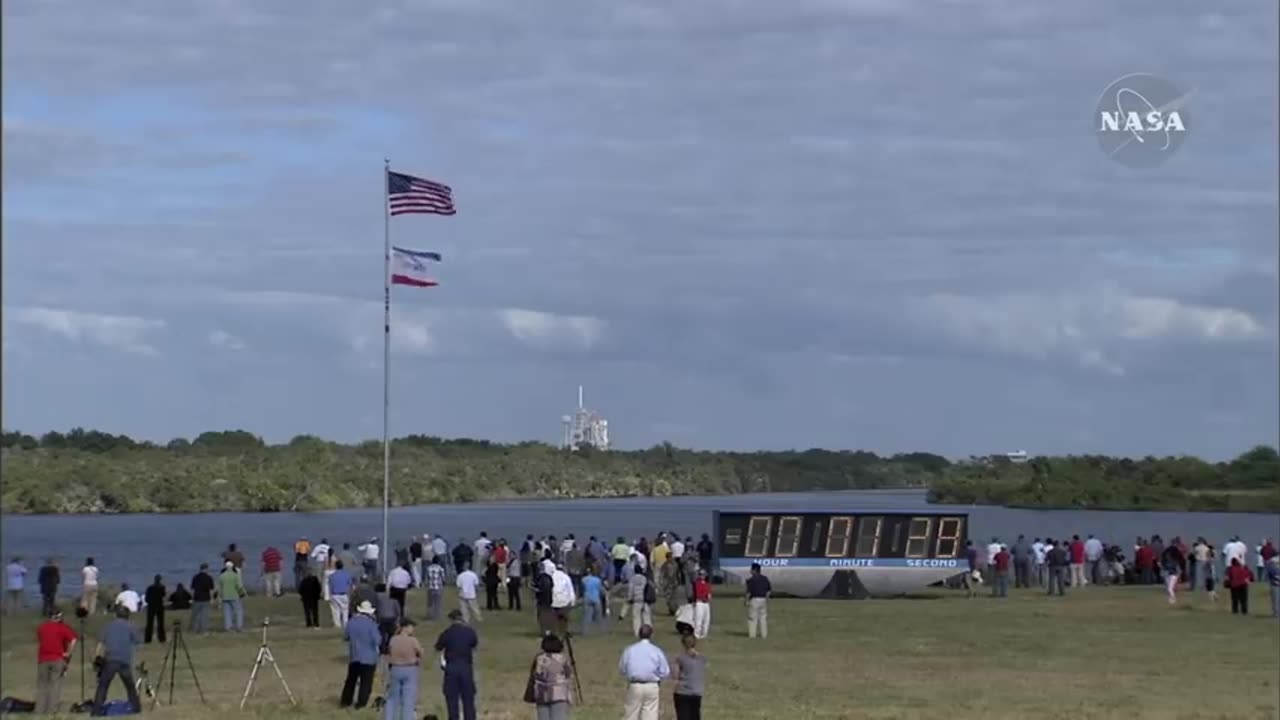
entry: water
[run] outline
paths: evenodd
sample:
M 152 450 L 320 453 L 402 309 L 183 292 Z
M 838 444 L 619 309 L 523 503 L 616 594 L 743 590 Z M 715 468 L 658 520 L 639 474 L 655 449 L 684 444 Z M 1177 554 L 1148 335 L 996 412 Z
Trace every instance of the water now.
M 1062 537 L 1091 534 L 1129 548 L 1136 535 L 1192 538 L 1202 535 L 1219 545 L 1238 533 L 1251 549 L 1264 537 L 1280 538 L 1280 514 L 1017 510 L 998 507 L 929 505 L 920 491 L 851 491 L 843 492 L 664 498 L 493 502 L 394 508 L 390 518 L 391 538 L 404 538 L 425 533 L 442 534 L 452 544 L 458 537 L 471 541 L 484 529 L 494 540 L 502 536 L 515 543 L 526 534 L 563 536 L 572 531 L 581 540 L 593 534 L 610 541 L 620 535 L 632 538 L 666 529 L 696 537 L 711 530 L 712 510 L 863 512 L 871 510 L 944 512 L 949 509 L 970 514 L 970 538 L 983 543 L 992 535 L 1011 542 L 1017 535 Z M 202 561 L 216 568 L 221 551 L 232 541 L 246 554 L 246 578 L 253 588 L 260 570 L 259 553 L 270 543 L 285 554 L 286 576 L 291 566 L 292 543 L 300 536 L 356 545 L 382 532 L 380 508 L 312 513 L 91 516 L 1 516 L 0 540 L 6 563 L 14 554 L 25 559 L 33 586 L 36 570 L 49 555 L 57 558 L 63 573 L 62 595 L 78 590 L 80 568 L 85 557 L 95 557 L 104 587 L 126 582 L 140 588 L 150 583 L 152 574 L 162 574 L 167 584 L 186 583 Z

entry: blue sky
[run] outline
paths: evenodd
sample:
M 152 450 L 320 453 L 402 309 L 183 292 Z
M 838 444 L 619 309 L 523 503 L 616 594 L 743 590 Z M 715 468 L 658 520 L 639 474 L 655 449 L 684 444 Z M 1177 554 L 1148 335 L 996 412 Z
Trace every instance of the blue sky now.
M 367 11 L 337 0 L 309 3 L 307 12 L 250 3 L 12 1 L 4 3 L 3 425 L 32 432 L 83 425 L 157 440 L 241 427 L 278 442 L 304 432 L 346 441 L 381 436 L 382 161 L 454 186 L 458 216 L 395 218 L 393 243 L 444 253 L 440 289 L 394 291 L 392 432 L 554 441 L 581 382 L 623 448 L 664 442 L 704 448 L 856 447 L 881 452 L 928 450 L 959 457 L 996 451 L 1231 454 L 1278 437 L 1276 3 L 841 0 L 521 3 L 474 0 L 388 0 Z M 1100 153 L 1090 127 L 1098 94 L 1119 75 L 1149 71 L 1189 90 L 1190 135 L 1167 164 L 1138 172 Z

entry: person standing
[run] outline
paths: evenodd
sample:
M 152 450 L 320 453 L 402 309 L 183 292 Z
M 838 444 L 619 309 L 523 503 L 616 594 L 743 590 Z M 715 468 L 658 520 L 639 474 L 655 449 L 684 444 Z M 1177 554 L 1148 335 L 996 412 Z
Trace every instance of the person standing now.
M 563 561 L 556 565 L 551 574 L 552 584 L 552 610 L 555 616 L 555 633 L 563 635 L 569 631 L 569 617 L 573 608 L 577 603 L 577 595 L 575 587 L 570 575 L 566 572 Z
M 424 580 L 426 588 L 427 602 L 427 618 L 432 621 L 438 620 L 441 616 L 443 588 L 446 574 L 443 562 L 442 555 L 435 555 L 432 559 L 431 563 L 427 566 Z
M 298 586 L 298 591 L 303 607 L 305 624 L 306 628 L 319 628 L 319 603 L 323 595 L 321 583 L 314 571 L 304 565 L 304 575 Z
M 499 599 L 499 592 L 501 584 L 501 573 L 498 563 L 491 558 L 485 570 L 483 581 L 486 592 L 486 611 L 496 611 L 500 610 Z
M 80 605 L 89 615 L 93 615 L 97 609 L 99 586 L 99 571 L 93 558 L 88 557 L 82 570 L 82 587 Z
M 1164 575 L 1168 601 L 1170 605 L 1176 604 L 1176 594 L 1180 570 L 1184 560 L 1177 544 L 1172 542 L 1161 553 L 1161 565 Z
M 1012 558 L 1014 573 L 1014 588 L 1030 588 L 1030 583 L 1032 560 L 1032 549 L 1024 535 L 1019 535 L 1012 550 Z
M 705 569 L 700 569 L 693 586 L 694 608 L 694 634 L 697 639 L 705 639 L 709 633 L 711 618 L 711 603 L 712 589 Z
M 344 640 L 348 643 L 349 661 L 346 677 L 340 694 L 340 707 L 361 709 L 367 706 L 372 690 L 374 675 L 380 655 L 381 634 L 373 616 L 375 612 L 373 605 L 367 601 L 362 601 L 356 608 L 356 612 L 345 625 L 343 629 Z
M 621 655 L 619 663 L 619 672 L 628 683 L 624 706 L 624 720 L 659 720 L 660 684 L 672 674 L 666 656 L 659 648 L 651 643 L 653 627 L 647 623 L 640 626 L 637 632 L 638 640 L 626 648 Z
M 302 536 L 294 545 L 294 561 L 293 568 L 295 591 L 300 592 L 302 582 L 307 577 L 308 562 L 311 550 L 311 544 L 306 536 Z
M 25 609 L 26 605 L 24 596 L 25 590 L 25 581 L 28 571 L 20 557 L 15 556 L 6 568 L 6 614 L 15 613 L 20 609 Z
M 697 639 L 691 635 L 682 635 L 681 640 L 684 651 L 675 657 L 674 662 L 670 663 L 672 670 L 672 679 L 675 685 L 673 696 L 676 720 L 701 720 L 701 711 L 702 699 L 705 692 L 705 679 L 708 662 L 706 657 L 697 651 Z
M 449 720 L 476 720 L 476 690 L 473 666 L 473 654 L 478 646 L 478 635 L 475 630 L 465 623 L 462 612 L 456 609 L 447 614 L 452 624 L 439 635 L 434 648 L 442 654 L 441 659 L 444 673 L 442 690 L 447 708 Z
M 478 576 L 468 565 L 464 564 L 455 581 L 458 591 L 459 603 L 462 614 L 463 621 L 469 624 L 483 620 L 477 599 L 477 591 L 481 581 Z
M 1226 583 L 1231 596 L 1232 614 L 1248 615 L 1248 603 L 1249 585 L 1253 578 L 1252 574 L 1247 566 L 1238 558 L 1233 558 L 1226 572 Z
M 1104 544 L 1090 533 L 1084 544 L 1084 554 L 1087 565 L 1085 578 L 1086 582 L 1101 586 L 1105 573 L 1105 567 L 1103 562 L 1104 550 Z
M 273 546 L 268 546 L 262 553 L 261 557 L 264 591 L 267 597 L 272 598 L 279 597 L 283 594 L 281 581 L 283 557 L 280 551 Z
M 150 644 L 154 635 L 162 645 L 166 641 L 165 618 L 165 602 L 167 593 L 160 574 L 154 576 L 153 582 L 145 591 L 144 596 L 146 615 L 146 619 L 144 635 L 144 643 Z
M 337 558 L 326 538 L 322 538 L 321 542 L 312 547 L 310 555 L 311 566 L 319 572 L 322 585 L 322 597 L 327 603 L 331 598 L 328 579 L 336 571 Z M 350 573 L 356 566 L 354 562 L 347 563 L 343 558 L 344 566 L 348 568 Z
M 360 545 L 357 549 L 361 553 L 364 575 L 372 581 L 379 579 L 379 569 L 378 564 L 380 557 L 380 553 L 379 538 L 373 537 L 367 543 Z
M 515 553 L 508 553 L 507 567 L 506 571 L 507 599 L 508 610 L 522 610 L 521 594 L 522 584 L 522 577 L 526 566 Z
M 77 635 L 63 620 L 63 615 L 60 609 L 54 607 L 49 609 L 46 620 L 36 629 L 37 645 L 37 694 L 35 714 L 55 714 L 58 710 L 64 673 L 78 639 Z
M 387 694 L 384 709 L 384 720 L 415 720 L 418 691 L 418 676 L 423 650 L 419 642 L 414 636 L 414 623 L 407 618 L 402 618 L 397 632 L 388 642 L 388 681 Z
M 1239 560 L 1241 564 L 1245 564 L 1247 552 L 1247 546 L 1237 535 L 1232 537 L 1232 540 L 1224 545 L 1223 550 L 1224 559 L 1228 568 L 1233 560 Z
M 208 572 L 208 563 L 202 563 L 197 574 L 191 578 L 192 610 L 189 622 L 189 628 L 192 633 L 199 634 L 207 634 L 210 604 L 215 590 L 215 582 Z
M 611 550 L 611 554 L 614 570 L 613 581 L 615 585 L 622 582 L 623 568 L 628 565 L 628 560 L 632 552 L 629 544 L 627 544 L 624 537 L 619 536 L 616 541 Z
M 413 582 L 412 574 L 405 563 L 392 569 L 387 576 L 387 584 L 389 595 L 399 606 L 399 617 L 405 617 L 405 604 L 407 597 L 407 593 Z
M 118 675 L 125 686 L 130 707 L 135 714 L 142 710 L 132 671 L 135 647 L 141 644 L 142 639 L 137 629 L 129 623 L 130 614 L 129 609 L 119 605 L 115 609 L 115 619 L 105 626 L 100 635 L 95 657 L 102 660 L 93 701 L 93 715 L 102 716 L 105 711 L 104 707 L 112 680 Z
M 582 580 L 583 615 L 582 622 L 582 634 L 588 636 L 591 632 L 592 628 L 603 621 L 603 600 L 604 592 L 603 583 L 595 568 L 590 568 Z
M 236 543 L 230 543 L 228 549 L 222 555 L 223 562 L 231 562 L 237 573 L 242 573 L 245 560 L 243 553 L 237 549 Z
M 1068 576 L 1069 556 L 1064 542 L 1059 542 L 1049 539 L 1048 544 L 1049 549 L 1046 554 L 1046 563 L 1048 567 L 1049 581 L 1047 595 L 1055 595 L 1064 596 Z
M 327 584 L 329 595 L 329 603 L 333 627 L 342 629 L 346 627 L 350 610 L 349 595 L 353 586 L 353 579 L 340 560 L 335 563 L 334 571 L 328 573 Z
M 771 593 L 771 584 L 769 580 L 761 571 L 760 563 L 752 563 L 750 570 L 750 576 L 747 578 L 744 599 L 747 611 L 748 638 L 754 639 L 758 636 L 762 639 L 766 639 L 768 634 L 768 624 L 767 613 L 768 599 Z
M 1265 578 L 1269 588 L 1272 612 L 1272 618 L 1280 618 L 1280 555 L 1272 554 L 1267 561 Z
M 569 720 L 571 707 L 575 699 L 573 693 L 575 669 L 570 659 L 564 655 L 565 645 L 557 635 L 552 634 L 543 636 L 538 654 L 532 663 L 526 687 L 525 701 L 535 704 L 536 720 Z
M 1084 544 L 1080 539 L 1078 535 L 1073 535 L 1072 540 L 1068 546 L 1068 550 L 1070 557 L 1070 570 L 1071 576 L 1070 585 L 1073 587 L 1083 587 L 1086 583 L 1084 567 L 1085 559 L 1085 549 Z
M 632 617 L 633 634 L 638 637 L 642 626 L 652 626 L 652 606 L 656 599 L 656 591 L 645 575 L 640 563 L 636 563 L 627 585 L 628 591 L 628 604 Z
M 994 579 L 992 590 L 992 597 L 1007 598 L 1009 586 L 1009 574 L 1011 562 L 1011 555 L 1006 546 L 1002 546 L 995 556 L 993 565 Z
M 705 533 L 701 535 L 701 540 L 697 543 L 696 550 L 700 568 L 710 573 L 713 567 L 714 549 L 714 543 L 710 540 L 709 535 Z
M 1047 571 L 1046 560 L 1048 548 L 1047 544 L 1039 538 L 1035 538 L 1032 544 L 1032 558 L 1035 582 L 1038 587 L 1045 587 L 1047 583 Z
M 60 571 L 53 557 L 47 559 L 45 565 L 40 568 L 37 579 L 42 599 L 42 616 L 48 617 L 55 605 L 57 592 L 61 580 Z
M 412 581 L 414 587 L 420 587 L 422 583 L 424 564 L 424 545 L 423 540 L 415 536 L 409 546 L 410 569 Z M 423 539 L 429 539 L 429 536 L 423 536 Z
M 217 582 L 217 590 L 222 605 L 224 624 L 224 630 L 228 632 L 242 632 L 244 623 L 244 614 L 243 599 L 246 594 L 241 575 L 236 569 L 232 560 L 226 560 Z

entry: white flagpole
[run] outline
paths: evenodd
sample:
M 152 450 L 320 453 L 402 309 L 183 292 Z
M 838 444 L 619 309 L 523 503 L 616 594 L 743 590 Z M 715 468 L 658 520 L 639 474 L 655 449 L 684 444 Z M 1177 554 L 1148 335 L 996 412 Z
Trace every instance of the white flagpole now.
M 389 525 L 390 453 L 389 436 L 389 375 L 390 353 L 390 263 L 391 249 L 389 237 L 390 218 L 389 203 L 389 159 L 384 158 L 384 391 L 383 416 L 384 476 L 381 550 L 382 574 L 385 579 L 387 572 L 387 560 L 390 550 Z

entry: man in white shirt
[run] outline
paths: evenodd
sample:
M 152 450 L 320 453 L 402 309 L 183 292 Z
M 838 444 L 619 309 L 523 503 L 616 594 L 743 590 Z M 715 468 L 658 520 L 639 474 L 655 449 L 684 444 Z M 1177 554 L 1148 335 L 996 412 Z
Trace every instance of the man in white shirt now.
M 1040 538 L 1036 538 L 1032 545 L 1034 568 L 1034 575 L 1037 586 L 1044 587 L 1046 582 L 1046 568 L 1045 564 L 1048 547 Z
M 474 541 L 473 548 L 476 566 L 481 567 L 486 567 L 492 548 L 492 543 L 487 536 L 487 532 L 482 531 L 479 538 Z
M 365 576 L 372 581 L 376 581 L 380 576 L 378 569 L 378 563 L 380 555 L 380 548 L 378 544 L 378 538 L 374 537 L 368 542 L 361 545 L 357 548 L 361 553 L 362 565 Z
M 576 548 L 576 542 L 574 534 L 570 533 L 561 543 L 560 548 L 560 555 L 563 559 L 571 551 Z
M 1226 567 L 1230 567 L 1232 560 L 1235 559 L 1239 560 L 1242 565 L 1244 565 L 1247 552 L 1247 546 L 1240 540 L 1239 536 L 1234 536 L 1231 541 L 1224 545 L 1223 550 L 1224 563 Z
M 1102 542 L 1090 534 L 1084 545 L 1087 577 L 1088 581 L 1096 586 L 1102 584 L 1104 569 L 1102 565 L 1104 547 Z
M 127 583 L 121 583 L 122 590 L 116 597 L 114 601 L 114 605 L 128 609 L 133 614 L 137 614 L 143 605 L 142 599 L 137 592 L 131 589 Z
M 569 615 L 577 601 L 577 597 L 573 582 L 570 576 L 565 572 L 563 564 L 554 566 L 551 574 L 553 586 L 552 591 L 552 608 L 557 618 L 560 635 L 564 634 L 568 627 Z
M 469 565 L 458 575 L 455 583 L 459 592 L 459 599 L 464 623 L 471 624 L 475 621 L 482 621 L 482 617 L 477 600 L 477 589 L 481 581 Z
M 646 623 L 639 628 L 639 640 L 624 650 L 619 660 L 619 671 L 628 684 L 624 707 L 623 720 L 659 720 L 660 683 L 670 675 L 670 667 L 663 651 L 650 642 L 654 629 Z
M 673 535 L 673 538 L 669 545 L 671 553 L 671 558 L 675 560 L 680 560 L 683 558 L 685 551 L 685 546 L 684 542 L 680 540 L 678 535 Z
M 401 618 L 406 617 L 404 607 L 408 590 L 413 585 L 413 578 L 411 573 L 400 566 L 395 566 L 388 574 L 387 578 L 388 596 L 399 605 Z
M 87 558 L 86 563 L 82 571 L 82 594 L 80 605 L 91 615 L 96 612 L 99 586 L 99 570 L 96 566 L 93 558 Z

